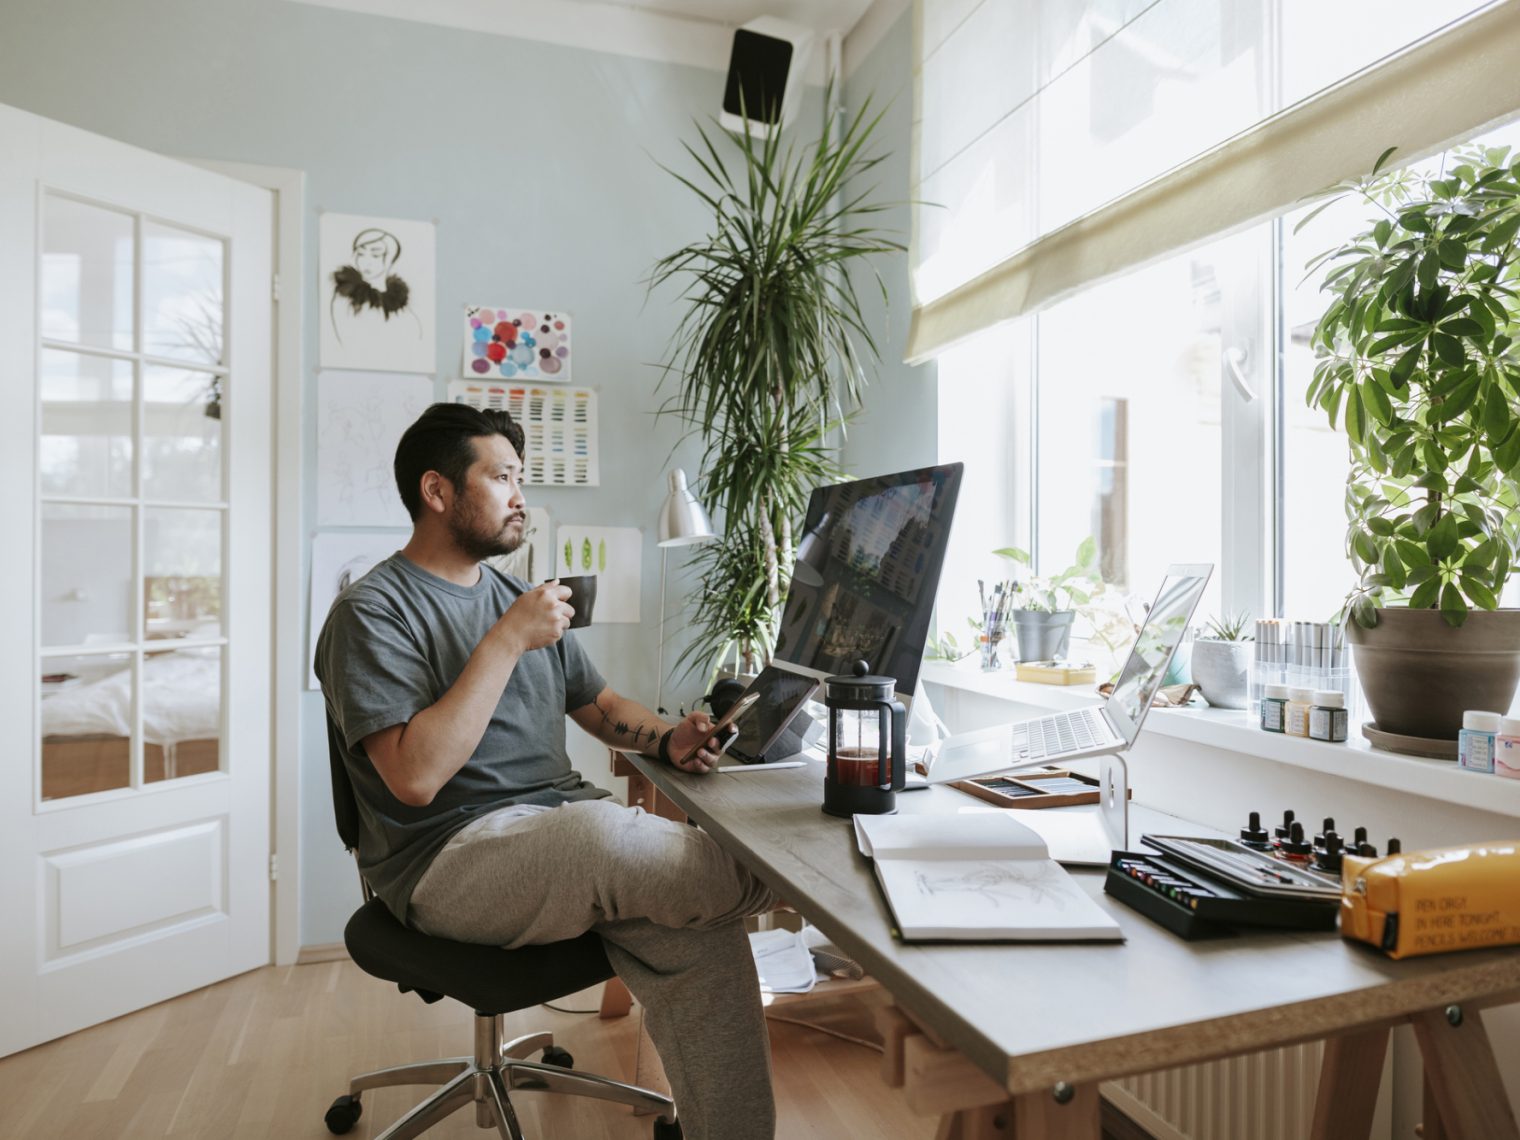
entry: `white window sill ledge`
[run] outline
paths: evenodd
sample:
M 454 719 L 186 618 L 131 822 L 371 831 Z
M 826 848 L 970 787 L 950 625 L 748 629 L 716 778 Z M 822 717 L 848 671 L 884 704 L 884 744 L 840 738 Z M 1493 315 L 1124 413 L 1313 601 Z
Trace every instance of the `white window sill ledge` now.
M 1247 712 L 1202 707 L 1152 710 L 1142 732 L 1169 737 L 1268 760 L 1447 803 L 1520 818 L 1520 780 L 1463 771 L 1454 762 L 1406 756 L 1373 749 L 1360 734 L 1360 725 L 1352 725 L 1352 739 L 1341 745 L 1261 731 Z M 1056 712 L 1099 703 L 1100 699 L 1087 685 L 1065 687 L 1017 681 L 1010 670 L 983 674 L 974 658 L 958 663 L 924 662 L 919 676 L 923 682 Z

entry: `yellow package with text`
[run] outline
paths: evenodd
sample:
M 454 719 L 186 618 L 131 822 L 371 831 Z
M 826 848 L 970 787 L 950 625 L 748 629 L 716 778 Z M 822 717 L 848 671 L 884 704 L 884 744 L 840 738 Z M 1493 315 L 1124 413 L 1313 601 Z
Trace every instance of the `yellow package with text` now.
M 1368 942 L 1396 959 L 1452 951 L 1520 944 L 1520 841 L 1497 841 L 1371 858 L 1347 855 L 1342 863 L 1341 936 Z

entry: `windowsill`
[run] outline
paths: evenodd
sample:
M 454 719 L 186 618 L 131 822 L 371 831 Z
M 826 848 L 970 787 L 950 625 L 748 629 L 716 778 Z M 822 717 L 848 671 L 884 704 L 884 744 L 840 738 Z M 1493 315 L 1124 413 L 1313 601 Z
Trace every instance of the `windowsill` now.
M 1354 727 L 1355 738 L 1341 745 L 1261 731 L 1246 711 L 1217 709 L 1201 706 L 1177 709 L 1153 709 L 1143 731 L 1277 762 L 1438 801 L 1520 818 L 1520 780 L 1463 771 L 1452 761 L 1419 758 L 1373 749 Z M 921 681 L 1018 704 L 1059 711 L 1095 704 L 1101 700 L 1089 686 L 1057 686 L 1018 681 L 1010 671 L 983 673 L 973 658 L 959 663 L 924 662 L 920 674 Z

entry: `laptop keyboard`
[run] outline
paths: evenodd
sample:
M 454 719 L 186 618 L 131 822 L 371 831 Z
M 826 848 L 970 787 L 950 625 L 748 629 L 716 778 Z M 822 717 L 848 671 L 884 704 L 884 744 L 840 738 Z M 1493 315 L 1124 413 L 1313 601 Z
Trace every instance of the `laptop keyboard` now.
M 1112 740 L 1112 734 L 1096 709 L 1089 708 L 1049 716 L 1014 725 L 1013 752 L 1016 759 L 1035 759 L 1087 749 Z

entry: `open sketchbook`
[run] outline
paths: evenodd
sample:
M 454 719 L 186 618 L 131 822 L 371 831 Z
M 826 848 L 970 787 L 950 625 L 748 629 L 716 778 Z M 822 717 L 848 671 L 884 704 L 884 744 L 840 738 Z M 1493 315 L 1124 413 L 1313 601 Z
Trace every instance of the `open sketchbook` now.
M 1119 925 L 1051 858 L 1040 835 L 1001 812 L 990 814 L 855 816 L 855 830 L 860 851 L 871 859 L 904 941 L 928 940 L 1099 941 L 1124 939 Z

